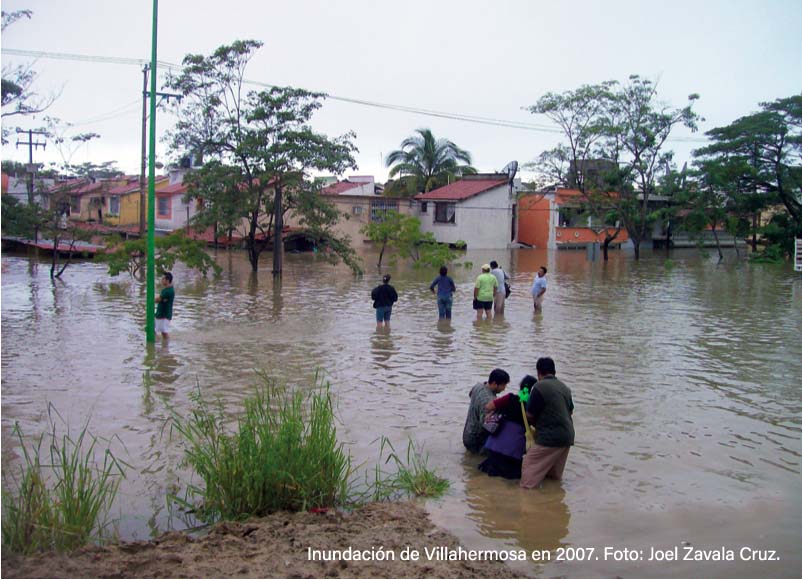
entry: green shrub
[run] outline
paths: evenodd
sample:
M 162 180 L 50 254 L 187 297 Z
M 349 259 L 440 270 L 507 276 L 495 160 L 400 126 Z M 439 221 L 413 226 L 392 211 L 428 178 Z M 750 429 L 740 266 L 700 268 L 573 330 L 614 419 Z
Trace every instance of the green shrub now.
M 42 435 L 31 444 L 25 441 L 19 425 L 15 424 L 14 435 L 18 438 L 24 462 L 13 475 L 3 477 L 2 513 L 2 546 L 12 552 L 26 554 L 44 551 L 67 551 L 81 546 L 92 540 L 102 540 L 108 535 L 108 512 L 119 488 L 120 478 L 125 476 L 120 463 L 107 447 L 103 452 L 103 465 L 95 464 L 98 439 L 89 434 L 86 425 L 74 440 L 69 434 L 59 437 L 51 415 L 49 433 Z

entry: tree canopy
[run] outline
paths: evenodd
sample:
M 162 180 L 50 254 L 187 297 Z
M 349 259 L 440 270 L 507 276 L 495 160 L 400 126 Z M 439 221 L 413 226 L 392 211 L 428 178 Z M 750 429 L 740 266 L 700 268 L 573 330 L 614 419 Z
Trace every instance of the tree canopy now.
M 171 137 L 176 150 L 185 151 L 206 161 L 197 176 L 189 181 L 189 195 L 205 200 L 197 222 L 233 230 L 241 217 L 251 267 L 256 272 L 260 255 L 272 242 L 274 250 L 273 271 L 278 274 L 282 267 L 282 237 L 284 215 L 289 211 L 295 212 L 303 223 L 314 223 L 317 229 L 310 233 L 327 240 L 334 256 L 339 256 L 354 264 L 349 253 L 350 241 L 335 234 L 331 226 L 338 220 L 329 212 L 312 216 L 303 212 L 320 210 L 321 205 L 302 202 L 303 197 L 311 188 L 307 175 L 312 170 L 338 174 L 354 166 L 353 132 L 333 138 L 314 132 L 309 125 L 312 115 L 321 105 L 324 95 L 287 87 L 274 87 L 259 91 L 246 91 L 244 74 L 250 59 L 262 43 L 254 40 L 241 40 L 218 48 L 210 55 L 186 55 L 181 73 L 169 80 L 168 87 L 184 95 L 184 101 L 176 109 L 178 121 Z M 320 218 L 322 214 L 333 218 L 324 223 Z
M 386 158 L 386 166 L 391 168 L 389 176 L 398 179 L 391 183 L 386 195 L 406 195 L 429 191 L 453 181 L 466 174 L 473 174 L 477 171 L 470 165 L 472 161 L 470 153 L 462 149 L 451 141 L 443 138 L 437 139 L 429 129 L 418 129 L 415 134 L 403 140 L 400 149 L 392 151 Z

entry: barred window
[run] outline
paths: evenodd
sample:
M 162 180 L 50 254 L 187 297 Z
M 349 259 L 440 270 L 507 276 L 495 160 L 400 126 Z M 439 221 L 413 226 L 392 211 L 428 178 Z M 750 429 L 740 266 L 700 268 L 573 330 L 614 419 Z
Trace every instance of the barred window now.
M 398 211 L 398 202 L 395 200 L 378 199 L 376 200 L 371 200 L 371 222 L 383 222 L 388 211 Z
M 435 203 L 435 214 L 434 223 L 446 223 L 455 224 L 456 203 L 451 203 Z

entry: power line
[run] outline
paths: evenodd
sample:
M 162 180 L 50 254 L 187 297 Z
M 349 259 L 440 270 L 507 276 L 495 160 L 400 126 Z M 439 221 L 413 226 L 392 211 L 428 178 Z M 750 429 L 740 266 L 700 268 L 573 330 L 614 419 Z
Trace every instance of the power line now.
M 333 95 L 329 93 L 323 93 L 330 100 L 363 106 L 460 121 L 543 133 L 558 134 L 563 133 L 560 129 L 546 125 L 522 122 L 475 115 L 448 112 L 396 104 L 378 102 L 357 98 Z M 120 57 L 115 57 L 56 52 L 49 52 L 15 49 L 3 49 L 3 53 L 10 55 L 96 63 L 141 66 L 148 64 L 148 60 Z M 701 137 L 674 137 L 667 140 L 673 142 L 700 143 L 707 143 L 708 139 Z M 182 70 L 183 66 L 165 61 L 158 61 L 158 67 L 170 70 Z M 245 79 L 244 83 L 267 88 L 275 88 L 279 85 Z

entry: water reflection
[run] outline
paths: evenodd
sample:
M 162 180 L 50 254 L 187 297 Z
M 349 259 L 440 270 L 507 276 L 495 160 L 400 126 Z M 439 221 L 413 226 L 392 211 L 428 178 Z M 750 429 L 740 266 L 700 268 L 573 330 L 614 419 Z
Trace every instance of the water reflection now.
M 469 509 L 469 517 L 476 521 L 483 536 L 502 539 L 512 539 L 516 545 L 527 550 L 553 550 L 564 545 L 563 539 L 568 535 L 571 515 L 565 500 L 566 493 L 560 482 L 547 480 L 540 489 L 528 490 L 520 489 L 518 482 L 496 477 L 490 477 L 478 471 L 475 467 L 479 460 L 474 456 L 466 454 L 463 466 L 465 471 L 466 499 Z
M 398 351 L 393 336 L 391 327 L 384 326 L 375 328 L 371 336 L 371 351 L 376 368 L 391 369 L 391 365 L 387 364 L 390 360 Z

